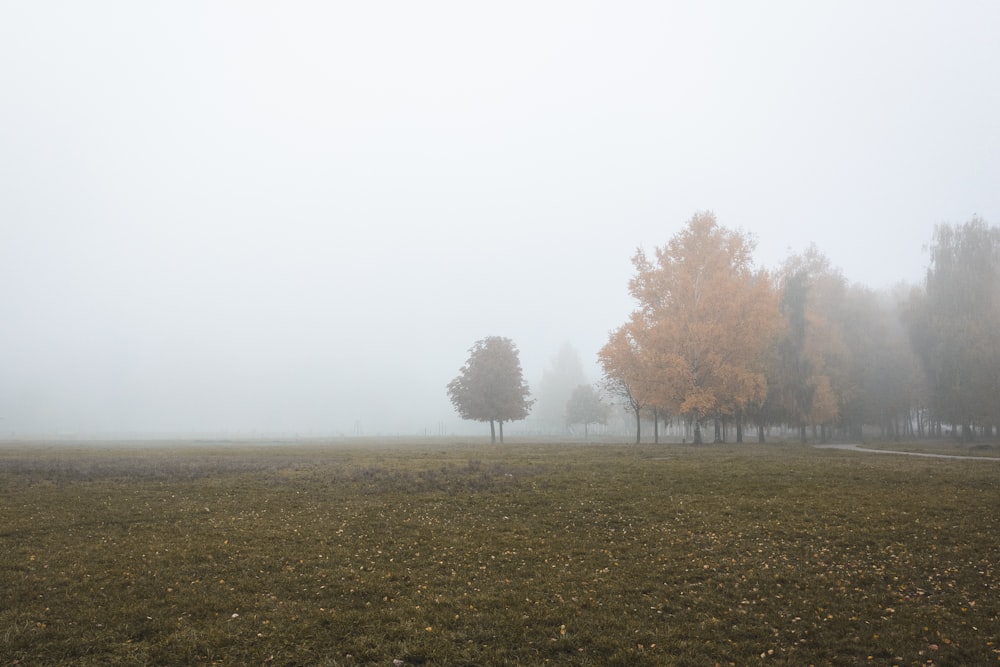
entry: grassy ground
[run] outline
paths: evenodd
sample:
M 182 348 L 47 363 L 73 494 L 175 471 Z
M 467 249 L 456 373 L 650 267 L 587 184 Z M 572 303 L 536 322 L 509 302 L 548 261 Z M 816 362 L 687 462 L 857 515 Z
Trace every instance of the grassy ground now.
M 798 446 L 465 444 L 449 442 L 376 447 L 208 445 L 134 448 L 0 447 L 0 665 L 306 665 L 531 665 L 547 663 L 587 665 L 979 665 L 1000 663 L 1000 463 L 881 456 Z

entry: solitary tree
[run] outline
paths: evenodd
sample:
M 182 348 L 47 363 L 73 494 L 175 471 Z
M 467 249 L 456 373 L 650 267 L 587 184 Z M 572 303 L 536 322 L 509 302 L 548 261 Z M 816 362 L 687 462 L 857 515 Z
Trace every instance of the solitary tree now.
M 575 388 L 566 404 L 566 412 L 565 416 L 567 425 L 578 424 L 583 424 L 585 428 L 585 437 L 589 437 L 589 424 L 606 424 L 609 411 L 608 406 L 603 402 L 594 387 L 588 384 L 581 384 Z
M 446 386 L 451 401 L 462 418 L 470 420 L 489 422 L 491 429 L 491 442 L 496 442 L 496 424 L 499 423 L 499 442 L 503 443 L 503 422 L 525 419 L 534 401 L 529 398 L 529 388 L 524 381 L 517 348 L 509 338 L 491 336 L 476 342 L 470 350 L 470 357 L 460 370 L 460 374 Z

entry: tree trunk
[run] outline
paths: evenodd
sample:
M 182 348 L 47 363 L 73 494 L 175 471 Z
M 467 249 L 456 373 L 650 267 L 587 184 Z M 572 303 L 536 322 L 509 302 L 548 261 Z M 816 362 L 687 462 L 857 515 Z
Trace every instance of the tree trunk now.
M 499 420 L 499 439 L 501 444 L 503 444 L 504 440 L 503 431 L 503 420 Z
M 654 420 L 654 444 L 659 444 L 659 431 L 658 414 L 658 410 L 654 408 L 653 412 Z
M 641 420 L 640 413 L 638 408 L 635 409 L 636 421 L 636 444 L 640 444 L 641 440 Z
M 717 416 L 714 420 L 714 443 L 719 443 L 723 442 L 721 421 Z
M 804 423 L 800 423 L 800 433 L 801 443 L 805 445 L 808 441 L 807 436 L 807 425 Z
M 693 443 L 697 445 L 702 444 L 702 439 L 700 425 L 697 413 L 695 413 L 693 417 L 693 426 L 694 430 Z
M 757 427 L 758 433 L 758 443 L 765 443 L 765 429 L 763 423 L 758 423 Z
M 491 443 L 495 444 L 496 442 L 496 438 L 495 425 L 494 420 L 490 420 L 491 436 Z

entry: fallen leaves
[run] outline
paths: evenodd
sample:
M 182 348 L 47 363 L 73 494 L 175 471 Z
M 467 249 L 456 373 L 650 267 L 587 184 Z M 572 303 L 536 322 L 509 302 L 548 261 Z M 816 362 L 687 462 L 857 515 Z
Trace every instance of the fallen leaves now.
M 355 661 L 386 664 L 409 657 L 399 646 L 413 646 L 442 663 L 523 664 L 567 661 L 657 663 L 654 648 L 691 664 L 770 662 L 789 664 L 829 663 L 829 655 L 882 664 L 935 661 L 966 664 L 997 656 L 980 638 L 998 636 L 997 528 L 996 473 L 914 465 L 839 468 L 784 447 L 757 449 L 758 457 L 724 446 L 653 463 L 642 456 L 660 450 L 606 446 L 585 449 L 509 448 L 497 453 L 508 471 L 543 459 L 534 472 L 498 483 L 477 479 L 491 464 L 474 467 L 396 459 L 359 463 L 357 474 L 298 469 L 265 479 L 241 474 L 155 485 L 123 482 L 70 486 L 75 502 L 45 509 L 48 523 L 15 516 L 8 522 L 25 540 L 5 555 L 0 584 L 14 603 L 0 612 L 12 646 L 40 652 L 42 626 L 48 646 L 68 645 L 80 637 L 78 619 L 100 620 L 93 647 L 131 646 L 133 651 L 192 649 L 195 626 L 216 653 L 214 660 L 249 661 L 253 655 L 281 655 L 306 665 L 332 646 Z M 22 485 L 16 502 L 36 507 L 45 499 Z M 136 503 L 108 506 L 108 496 L 139 495 Z M 84 532 L 77 527 L 90 508 L 100 519 Z M 446 470 L 421 477 L 419 464 Z M 458 457 L 458 453 L 433 451 L 431 457 Z

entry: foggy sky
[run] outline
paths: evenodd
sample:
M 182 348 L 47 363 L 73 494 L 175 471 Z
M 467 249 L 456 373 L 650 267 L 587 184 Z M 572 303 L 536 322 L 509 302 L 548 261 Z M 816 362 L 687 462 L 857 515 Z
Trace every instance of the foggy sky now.
M 534 387 L 563 342 L 570 341 L 597 379 L 593 355 L 634 306 L 626 293 L 634 249 L 665 244 L 697 210 L 714 210 L 720 224 L 756 235 L 758 265 L 772 268 L 813 242 L 849 280 L 876 288 L 923 280 L 933 225 L 965 222 L 975 214 L 1000 225 L 1000 4 L 992 2 L 701 3 L 549 3 L 377 2 L 355 3 L 60 3 L 39 1 L 0 4 L 0 437 L 31 434 L 253 434 L 418 433 L 482 429 L 459 422 L 444 393 L 477 338 L 506 335 L 518 344 L 527 381 Z

